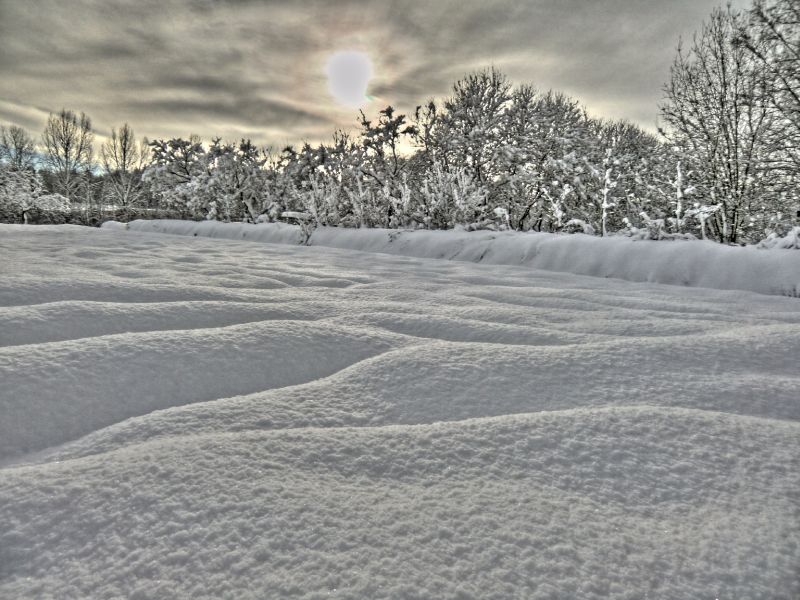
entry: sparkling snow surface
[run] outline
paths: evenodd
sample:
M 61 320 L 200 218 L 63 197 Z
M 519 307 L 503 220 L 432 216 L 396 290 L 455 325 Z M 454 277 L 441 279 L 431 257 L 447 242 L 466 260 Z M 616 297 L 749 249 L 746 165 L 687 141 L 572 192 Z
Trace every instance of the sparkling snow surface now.
M 533 270 L 337 250 L 70 227 L 0 226 L 0 598 L 738 598 L 800 598 L 800 299 L 752 293 L 666 286 Z

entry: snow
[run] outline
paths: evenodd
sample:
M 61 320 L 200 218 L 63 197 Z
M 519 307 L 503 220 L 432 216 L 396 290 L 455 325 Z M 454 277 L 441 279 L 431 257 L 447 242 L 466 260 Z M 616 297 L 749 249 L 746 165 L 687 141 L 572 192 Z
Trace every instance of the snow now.
M 800 300 L 743 291 L 670 286 L 539 270 L 531 265 L 485 264 L 272 243 L 66 226 L 0 226 L 0 598 L 61 598 L 323 598 L 794 598 L 800 596 L 800 404 L 799 400 Z M 421 254 L 441 250 L 432 240 Z
M 617 236 L 603 238 L 583 234 L 568 235 L 511 232 L 417 231 L 320 227 L 314 231 L 307 243 L 311 245 L 423 258 L 434 258 L 502 265 L 522 265 L 538 269 L 635 281 L 708 288 L 745 290 L 767 294 L 800 296 L 800 252 L 766 251 L 762 248 L 725 246 L 709 241 L 646 241 Z M 300 244 L 304 239 L 300 227 L 279 223 L 252 225 L 239 223 L 201 222 L 166 220 L 138 220 L 127 224 L 105 223 L 104 227 L 151 232 L 276 243 Z M 770 239 L 768 247 L 780 250 L 793 247 L 795 237 Z
M 757 244 L 758 248 L 765 249 L 800 249 L 800 226 L 795 226 L 785 236 L 781 237 L 775 233 L 772 233 L 766 238 Z

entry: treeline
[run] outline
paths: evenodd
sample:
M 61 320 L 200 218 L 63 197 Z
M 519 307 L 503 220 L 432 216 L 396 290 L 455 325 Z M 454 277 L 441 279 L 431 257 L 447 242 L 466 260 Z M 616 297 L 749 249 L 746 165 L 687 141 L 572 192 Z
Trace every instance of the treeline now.
M 181 218 L 258 221 L 295 220 L 307 226 L 500 229 L 581 232 L 605 235 L 616 232 L 646 238 L 709 237 L 725 243 L 753 242 L 772 232 L 782 233 L 797 218 L 800 172 L 800 6 L 793 0 L 757 0 L 750 11 L 716 10 L 687 48 L 679 47 L 661 109 L 663 126 L 655 136 L 628 122 L 612 122 L 591 117 L 579 103 L 563 94 L 512 84 L 496 68 L 474 73 L 455 83 L 450 97 L 419 106 L 413 115 L 404 115 L 387 106 L 373 121 L 360 114 L 357 133 L 336 132 L 331 143 L 272 151 L 249 142 L 227 143 L 217 138 L 206 144 L 198 138 L 140 141 L 127 124 L 112 133 L 95 157 L 91 121 L 68 110 L 50 116 L 39 144 L 18 126 L 0 130 L 0 219 L 16 221 L 97 221 L 110 215 L 118 218 L 169 216 Z

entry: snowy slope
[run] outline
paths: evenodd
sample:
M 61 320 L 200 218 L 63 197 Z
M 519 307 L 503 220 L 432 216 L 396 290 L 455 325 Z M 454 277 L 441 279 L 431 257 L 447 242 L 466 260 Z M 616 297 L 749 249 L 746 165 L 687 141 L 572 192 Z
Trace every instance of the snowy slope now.
M 322 227 L 315 230 L 307 243 L 312 245 L 424 258 L 435 258 L 488 264 L 523 265 L 538 269 L 636 281 L 721 289 L 737 289 L 777 295 L 800 296 L 800 252 L 784 250 L 776 243 L 774 251 L 751 247 L 730 247 L 711 242 L 664 241 L 656 242 L 620 237 L 601 238 L 587 235 L 558 235 L 545 233 L 440 231 L 411 231 L 376 229 L 351 229 Z M 201 222 L 166 220 L 139 220 L 126 224 L 130 230 L 275 243 L 301 244 L 303 237 L 299 228 L 281 223 L 254 225 L 237 223 Z M 119 229 L 127 226 L 113 221 L 103 227 Z
M 796 298 L 612 280 L 509 266 L 372 254 L 333 249 L 58 226 L 0 228 L 0 598 L 262 598 L 266 597 L 421 598 L 794 598 L 800 596 L 800 404 L 795 393 L 800 385 L 800 303 Z

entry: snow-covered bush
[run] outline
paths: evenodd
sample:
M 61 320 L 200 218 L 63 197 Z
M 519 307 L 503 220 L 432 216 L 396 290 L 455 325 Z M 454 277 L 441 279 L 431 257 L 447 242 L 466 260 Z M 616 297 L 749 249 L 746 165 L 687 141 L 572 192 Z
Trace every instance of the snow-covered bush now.
M 32 208 L 45 212 L 64 214 L 71 210 L 71 203 L 66 197 L 60 194 L 55 193 L 51 194 L 44 194 L 33 199 Z
M 4 221 L 15 222 L 22 221 L 26 208 L 32 205 L 35 199 L 41 192 L 41 182 L 32 171 L 24 170 L 17 170 L 4 166 L 0 166 L 0 216 Z
M 307 244 L 311 236 L 319 224 L 319 223 L 312 214 L 304 212 L 290 211 L 285 211 L 280 216 L 282 221 L 292 224 L 296 224 L 300 227 L 302 234 L 301 244 Z
M 697 240 L 696 236 L 689 233 L 668 232 L 665 223 L 666 219 L 660 218 L 656 219 L 648 217 L 647 213 L 642 212 L 640 216 L 643 223 L 643 227 L 636 227 L 625 217 L 626 229 L 620 231 L 620 234 L 638 240 Z
M 595 235 L 595 228 L 590 224 L 580 219 L 571 219 L 562 227 L 562 232 L 572 234 L 577 233 L 581 233 L 589 235 Z
M 316 173 L 309 178 L 307 185 L 297 192 L 301 204 L 305 211 L 312 219 L 314 224 L 318 226 L 339 226 L 344 216 L 343 204 L 352 200 L 346 198 L 347 194 L 342 189 L 341 185 L 328 176 Z M 283 212 L 282 216 L 289 214 L 300 214 L 295 211 Z
M 11 222 L 33 223 L 64 223 L 71 209 L 70 201 L 61 194 L 43 194 L 41 178 L 34 172 L 30 170 L 17 170 L 6 167 L 0 167 L 0 220 Z
M 420 203 L 418 213 L 424 226 L 429 229 L 451 229 L 460 224 L 470 228 L 479 229 L 481 224 L 487 221 L 493 222 L 493 215 L 489 211 L 487 205 L 487 189 L 477 183 L 465 168 L 447 169 L 436 161 L 425 175 L 420 188 Z
M 763 249 L 800 249 L 800 226 L 794 226 L 783 238 L 776 233 L 772 233 L 758 243 L 756 247 Z

